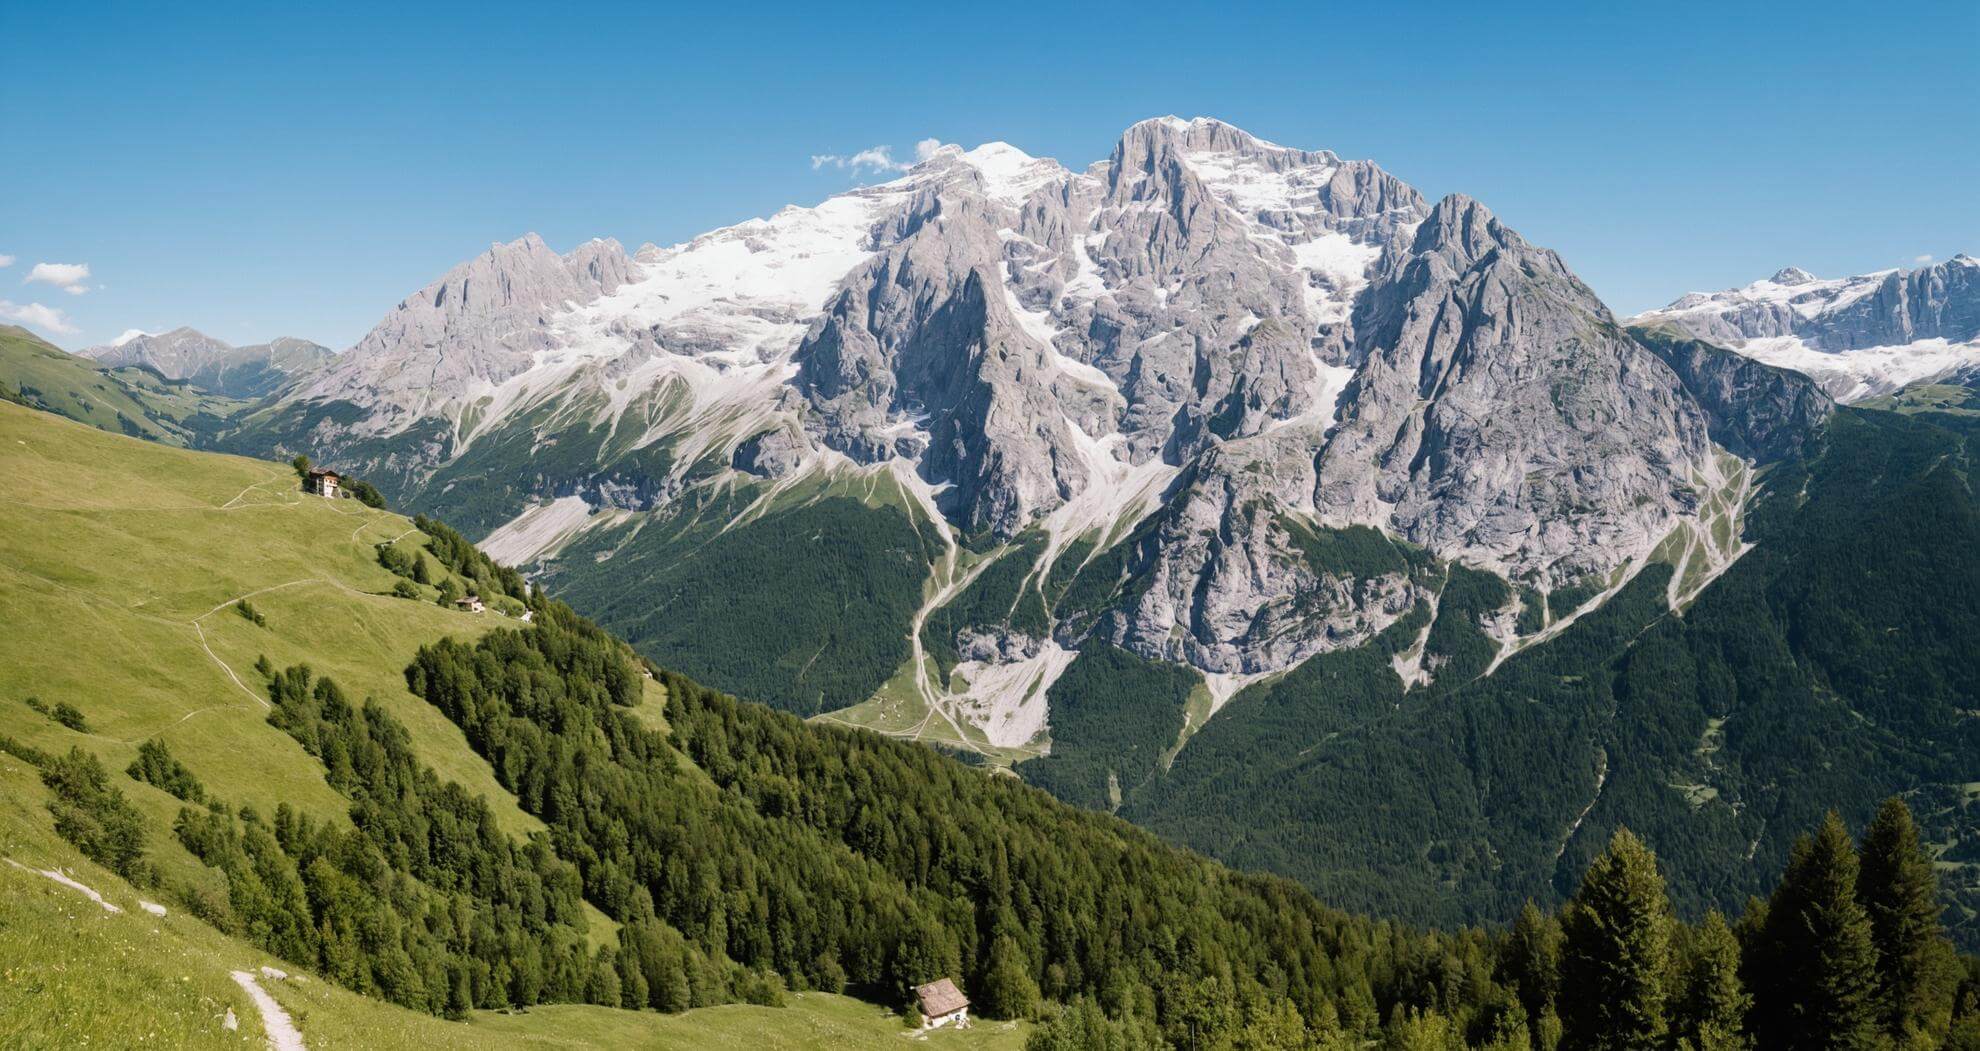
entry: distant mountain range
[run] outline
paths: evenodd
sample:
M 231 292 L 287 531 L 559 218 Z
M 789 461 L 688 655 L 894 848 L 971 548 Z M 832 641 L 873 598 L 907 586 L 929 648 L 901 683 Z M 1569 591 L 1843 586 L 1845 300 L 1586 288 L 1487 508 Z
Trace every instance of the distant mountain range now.
M 1816 378 L 1833 397 L 1848 402 L 1890 393 L 1914 383 L 1927 382 L 1980 366 L 1980 261 L 1962 253 L 1942 263 L 1913 270 L 1889 270 L 1828 281 L 1791 266 L 1767 279 L 1721 293 L 1691 293 L 1662 308 L 1630 319 L 1635 325 L 1668 325 L 1697 338 L 1731 347 L 1757 360 L 1799 371 Z
M 167 379 L 185 381 L 202 389 L 229 397 L 252 399 L 272 394 L 296 376 L 321 366 L 334 355 L 327 347 L 302 339 L 282 337 L 268 343 L 235 347 L 186 326 L 156 335 L 132 330 L 113 343 L 86 348 L 76 353 L 110 367 L 138 366 L 150 369 Z

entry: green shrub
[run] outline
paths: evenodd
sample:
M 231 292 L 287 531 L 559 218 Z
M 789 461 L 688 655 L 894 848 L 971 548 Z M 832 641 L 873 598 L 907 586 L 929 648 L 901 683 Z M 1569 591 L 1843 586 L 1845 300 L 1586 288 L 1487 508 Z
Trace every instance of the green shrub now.
M 107 773 L 96 756 L 77 747 L 62 757 L 53 758 L 42 771 L 42 780 L 55 796 L 48 804 L 57 832 L 86 856 L 138 885 L 149 883 L 152 871 L 144 858 L 145 829 L 142 816 L 117 789 L 110 788 Z
M 72 730 L 85 733 L 89 732 L 86 719 L 81 711 L 67 702 L 57 702 L 49 714 L 54 721 Z
M 205 801 L 206 795 L 204 787 L 192 773 L 171 755 L 165 743 L 158 739 L 152 739 L 140 744 L 138 758 L 131 763 L 126 772 L 133 779 L 153 785 L 182 800 L 195 803 Z

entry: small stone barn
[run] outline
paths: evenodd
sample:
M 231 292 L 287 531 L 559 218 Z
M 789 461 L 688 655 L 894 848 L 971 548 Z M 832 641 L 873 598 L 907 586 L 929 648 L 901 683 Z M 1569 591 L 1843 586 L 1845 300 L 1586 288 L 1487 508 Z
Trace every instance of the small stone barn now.
M 968 1027 L 968 1000 L 951 979 L 943 978 L 937 981 L 916 987 L 916 994 L 924 1028 L 934 1028 L 953 1023 L 958 1028 Z

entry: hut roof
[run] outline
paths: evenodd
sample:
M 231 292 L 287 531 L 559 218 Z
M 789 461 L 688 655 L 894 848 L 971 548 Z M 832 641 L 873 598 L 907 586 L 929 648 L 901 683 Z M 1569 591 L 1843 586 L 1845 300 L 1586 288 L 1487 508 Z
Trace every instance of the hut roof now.
M 918 986 L 916 991 L 923 1017 L 940 1017 L 967 1007 L 970 1002 L 949 978 L 943 978 L 931 983 Z

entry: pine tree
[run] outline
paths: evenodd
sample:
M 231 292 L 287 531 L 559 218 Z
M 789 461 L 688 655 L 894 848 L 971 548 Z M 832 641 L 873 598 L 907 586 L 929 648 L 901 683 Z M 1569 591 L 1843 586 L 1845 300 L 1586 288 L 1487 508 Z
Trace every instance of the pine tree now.
M 1663 879 L 1657 870 L 1654 854 L 1628 829 L 1618 829 L 1605 852 L 1592 863 L 1575 898 L 1563 910 L 1560 1006 L 1568 1046 L 1594 1049 L 1647 1047 L 1660 1043 L 1667 1027 L 1665 1008 L 1671 918 Z
M 1854 846 L 1839 816 L 1831 811 L 1816 835 L 1797 841 L 1782 880 L 1769 903 L 1761 939 L 1762 961 L 1754 968 L 1756 1035 L 1765 1046 L 1846 1049 L 1870 1048 L 1878 1045 L 1875 953 L 1868 916 L 1855 897 L 1859 866 Z
M 1673 1013 L 1674 1028 L 1680 1038 L 1688 1040 L 1697 1051 L 1731 1051 L 1746 1046 L 1743 1032 L 1751 1000 L 1740 979 L 1740 946 L 1732 930 L 1718 911 L 1710 911 L 1689 940 Z
M 586 994 L 590 1003 L 617 1008 L 622 1002 L 621 985 L 614 956 L 608 948 L 601 946 L 592 962 Z
M 1561 931 L 1557 921 L 1543 913 L 1529 900 L 1514 923 L 1500 958 L 1498 970 L 1500 979 L 1516 990 L 1529 1019 L 1537 1019 L 1547 1012 L 1555 1002 L 1559 987 L 1559 977 Z
M 1040 991 L 1029 970 L 1022 952 L 1013 937 L 1001 934 L 993 942 L 982 982 L 983 1012 L 992 1017 L 1015 1019 L 1028 1017 L 1037 1011 L 1040 999 Z
M 1864 834 L 1857 898 L 1867 914 L 1877 957 L 1877 996 L 1881 1027 L 1889 1036 L 1904 1042 L 1936 1043 L 1943 1038 L 1949 1025 L 1954 991 L 1953 960 L 1941 928 L 1936 876 L 1930 859 L 1921 848 L 1912 815 L 1901 799 L 1894 797 L 1884 803 Z

